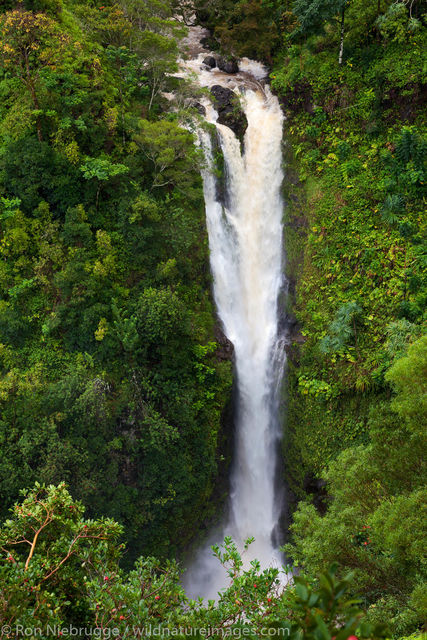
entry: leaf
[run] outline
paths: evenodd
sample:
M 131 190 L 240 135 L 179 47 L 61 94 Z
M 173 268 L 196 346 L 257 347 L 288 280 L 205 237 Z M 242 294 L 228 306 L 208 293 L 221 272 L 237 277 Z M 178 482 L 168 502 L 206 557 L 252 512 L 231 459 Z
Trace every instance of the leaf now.
M 317 627 L 314 633 L 315 637 L 319 640 L 331 640 L 331 635 L 323 619 L 320 615 L 316 615 L 315 618 L 316 623 Z
M 297 583 L 295 586 L 295 591 L 302 601 L 306 602 L 308 598 L 308 590 L 306 586 L 302 583 Z

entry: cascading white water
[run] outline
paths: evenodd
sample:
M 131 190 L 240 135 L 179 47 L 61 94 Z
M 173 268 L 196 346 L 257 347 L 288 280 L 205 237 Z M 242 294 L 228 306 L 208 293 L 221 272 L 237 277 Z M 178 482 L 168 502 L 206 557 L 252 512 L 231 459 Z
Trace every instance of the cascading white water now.
M 206 102 L 206 119 L 216 126 L 225 164 L 226 204 L 219 202 L 213 166 L 212 140 L 207 130 L 199 130 L 200 143 L 205 152 L 207 167 L 203 170 L 204 192 L 215 300 L 225 333 L 234 346 L 237 383 L 236 440 L 231 479 L 230 507 L 228 520 L 214 541 L 220 543 L 225 535 L 231 535 L 241 551 L 245 539 L 252 536 L 256 539 L 245 554 L 245 563 L 256 557 L 263 567 L 280 564 L 281 558 L 272 538 L 277 527 L 280 512 L 275 493 L 275 476 L 279 433 L 278 414 L 278 390 L 283 369 L 284 352 L 278 330 L 278 297 L 283 278 L 282 213 L 281 185 L 283 177 L 281 148 L 283 117 L 277 98 L 257 81 L 263 72 L 260 64 L 244 60 L 244 72 L 231 77 L 216 70 L 209 72 L 200 66 L 200 57 L 185 65 L 196 73 L 200 84 L 206 86 L 217 84 L 234 89 L 238 94 L 248 122 L 242 153 L 240 142 L 231 129 L 216 122 L 217 114 L 211 104 Z M 208 548 L 200 550 L 196 559 L 187 572 L 184 585 L 192 597 L 215 598 L 219 589 L 227 585 L 226 574 Z

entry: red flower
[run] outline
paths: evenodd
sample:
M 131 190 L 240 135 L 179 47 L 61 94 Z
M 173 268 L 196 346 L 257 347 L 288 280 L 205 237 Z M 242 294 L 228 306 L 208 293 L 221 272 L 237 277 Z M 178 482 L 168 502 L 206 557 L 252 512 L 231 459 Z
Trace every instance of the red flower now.
M 156 600 L 159 600 L 160 598 L 159 594 L 158 596 L 157 594 L 155 597 Z

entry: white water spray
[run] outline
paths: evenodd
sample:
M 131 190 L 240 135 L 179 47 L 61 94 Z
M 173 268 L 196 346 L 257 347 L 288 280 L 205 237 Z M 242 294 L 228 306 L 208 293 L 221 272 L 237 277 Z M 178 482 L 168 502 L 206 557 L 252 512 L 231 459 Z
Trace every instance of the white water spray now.
M 225 163 L 226 191 L 225 205 L 219 201 L 213 167 L 212 141 L 208 132 L 200 130 L 199 137 L 207 159 L 207 168 L 203 171 L 204 191 L 215 301 L 225 334 L 234 345 L 237 384 L 236 439 L 231 481 L 230 506 L 228 520 L 214 541 L 220 543 L 225 535 L 231 535 L 241 551 L 245 539 L 253 536 L 255 541 L 244 555 L 245 565 L 256 557 L 263 568 L 280 565 L 282 561 L 273 537 L 277 532 L 280 509 L 275 491 L 275 476 L 280 428 L 278 422 L 278 395 L 284 364 L 284 353 L 278 330 L 278 298 L 283 279 L 282 217 L 283 205 L 280 193 L 283 177 L 281 148 L 283 117 L 277 98 L 259 83 L 261 65 L 245 59 L 242 72 L 233 77 L 215 70 L 208 72 L 200 66 L 201 56 L 185 65 L 196 73 L 199 83 L 204 86 L 219 84 L 237 92 L 248 121 L 243 156 L 240 143 L 231 129 L 216 122 L 217 115 L 212 106 L 206 103 L 208 121 L 215 124 Z M 209 548 L 201 549 L 187 572 L 184 581 L 188 593 L 193 597 L 216 598 L 218 590 L 227 586 L 228 578 Z

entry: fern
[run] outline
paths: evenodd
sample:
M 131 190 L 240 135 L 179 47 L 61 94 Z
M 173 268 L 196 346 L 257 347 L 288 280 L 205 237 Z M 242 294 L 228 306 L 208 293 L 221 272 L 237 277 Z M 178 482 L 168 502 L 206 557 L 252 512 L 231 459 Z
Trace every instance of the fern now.
M 420 136 L 415 127 L 403 127 L 396 145 L 396 157 L 402 167 L 406 167 L 411 162 L 413 163 L 416 170 L 424 173 L 425 169 L 425 162 L 427 151 L 427 141 Z
M 340 351 L 355 337 L 355 328 L 356 322 L 362 311 L 361 307 L 354 301 L 343 304 L 337 311 L 335 317 L 329 328 L 328 334 L 320 341 L 319 348 L 322 353 L 332 353 Z
M 401 214 L 404 212 L 405 207 L 405 203 L 403 197 L 399 194 L 388 194 L 380 210 L 380 213 L 382 217 L 387 223 L 392 224 L 399 222 Z

